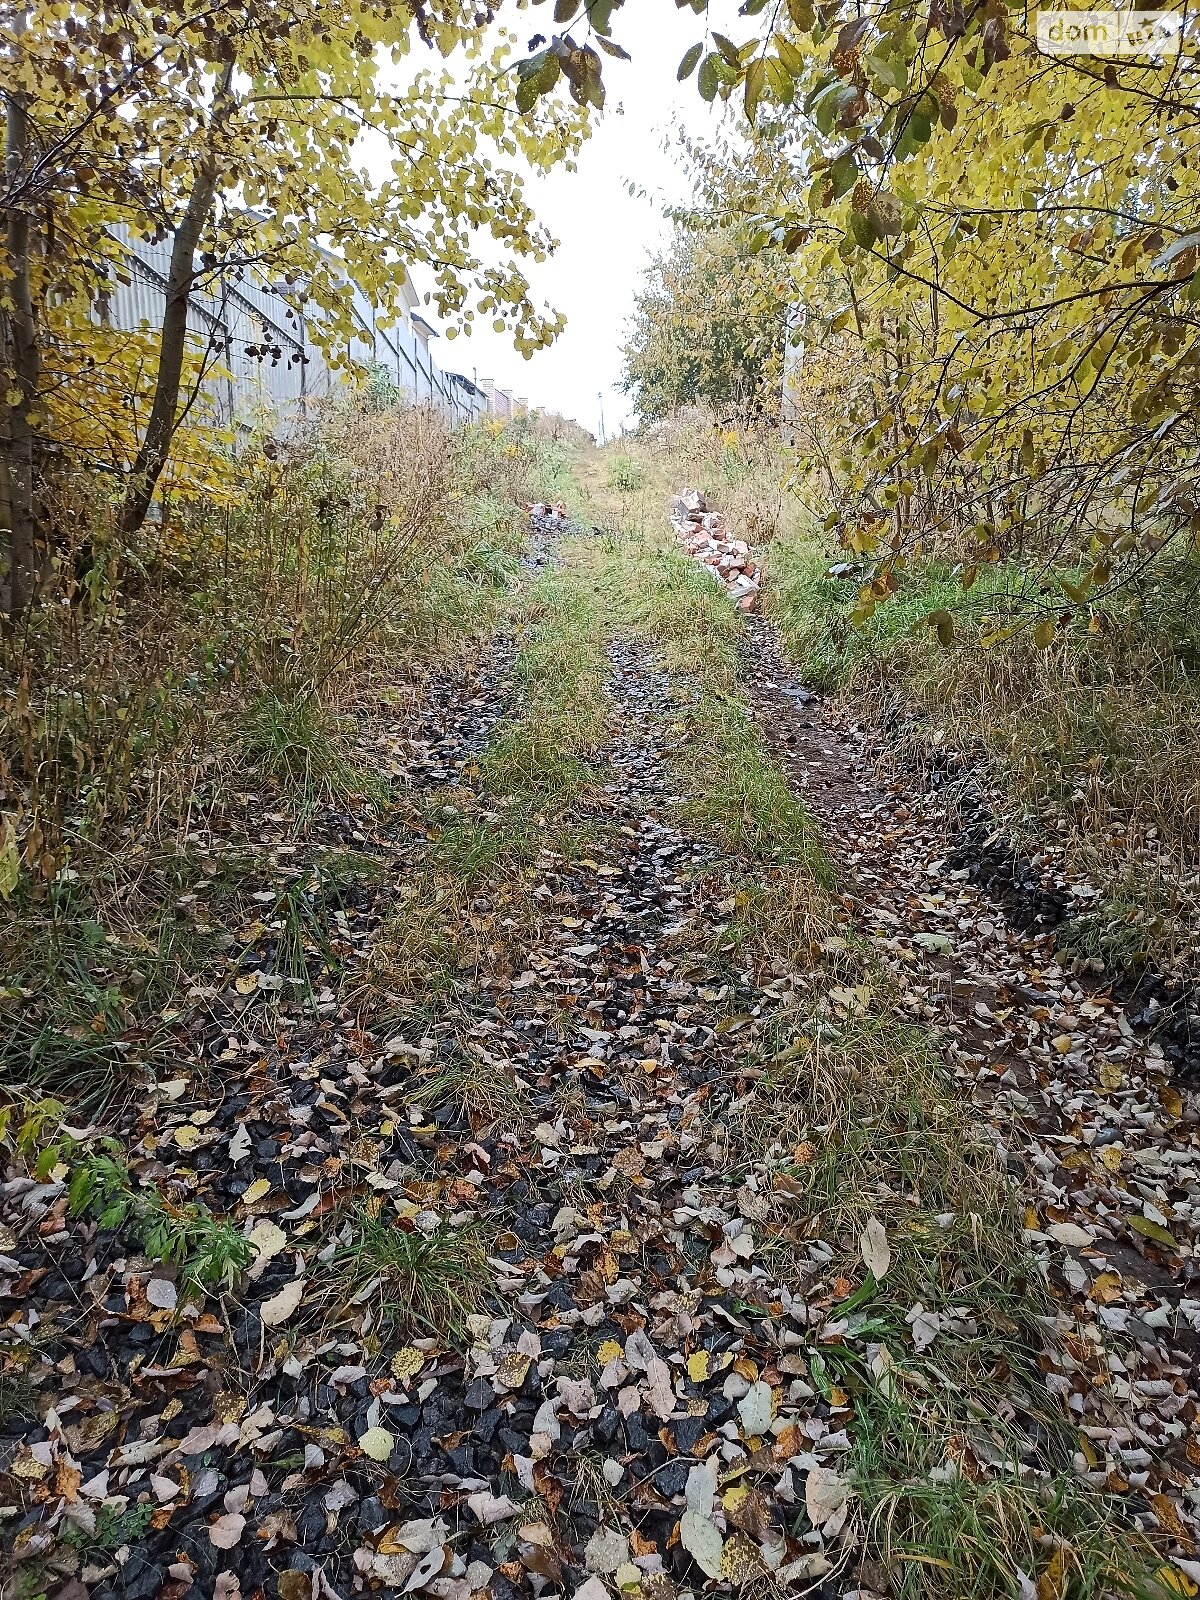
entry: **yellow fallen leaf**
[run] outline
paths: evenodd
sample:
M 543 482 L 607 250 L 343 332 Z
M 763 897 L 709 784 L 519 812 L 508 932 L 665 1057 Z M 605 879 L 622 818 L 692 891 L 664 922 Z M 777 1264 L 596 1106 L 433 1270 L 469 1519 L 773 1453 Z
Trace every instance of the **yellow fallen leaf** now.
M 510 1389 L 517 1389 L 523 1384 L 532 1363 L 532 1357 L 520 1351 L 510 1351 L 498 1362 L 495 1375 L 496 1381 Z
M 260 1261 L 272 1259 L 287 1247 L 287 1235 L 279 1226 L 266 1218 L 256 1224 L 247 1239 L 256 1252 L 256 1260 Z
M 1190 1554 L 1194 1549 L 1193 1539 L 1189 1530 L 1181 1519 L 1175 1503 L 1165 1494 L 1160 1492 L 1149 1496 L 1149 1503 L 1159 1527 L 1169 1534 L 1172 1540 Z
M 707 1351 L 701 1350 L 690 1355 L 687 1362 L 688 1377 L 695 1383 L 701 1383 L 709 1377 L 709 1355 Z
M 617 1341 L 609 1339 L 602 1342 L 597 1351 L 597 1357 L 602 1367 L 623 1354 L 623 1348 Z
M 1052 1042 L 1054 1050 L 1063 1055 L 1067 1054 L 1071 1050 L 1073 1043 L 1073 1039 L 1071 1035 L 1064 1033 L 1055 1037 Z
M 179 1148 L 188 1151 L 195 1149 L 200 1141 L 200 1130 L 188 1123 L 175 1129 L 174 1134 L 175 1142 Z
M 1066 1550 L 1060 1546 L 1054 1553 L 1048 1565 L 1039 1576 L 1036 1587 L 1037 1600 L 1062 1600 L 1066 1586 L 1068 1556 Z
M 367 1430 L 358 1440 L 358 1445 L 364 1454 L 376 1461 L 383 1462 L 390 1457 L 395 1443 L 394 1436 L 387 1429 L 376 1427 Z
M 726 1541 L 721 1555 L 720 1566 L 722 1576 L 737 1587 L 750 1578 L 765 1573 L 762 1556 L 757 1546 L 745 1533 L 736 1532 Z
M 727 1513 L 731 1513 L 737 1510 L 738 1506 L 745 1500 L 750 1491 L 748 1485 L 743 1482 L 735 1485 L 724 1492 L 722 1496 L 722 1506 Z
M 254 992 L 257 988 L 257 973 L 239 976 L 235 981 L 235 987 L 237 992 L 245 996 Z
M 1155 1579 L 1159 1587 L 1166 1592 L 1192 1597 L 1200 1593 L 1200 1588 L 1184 1573 L 1178 1568 L 1171 1565 L 1164 1565 L 1155 1573 Z
M 1174 1119 L 1180 1118 L 1183 1113 L 1183 1102 L 1178 1090 L 1169 1085 L 1163 1085 L 1159 1091 L 1160 1101 L 1167 1113 Z
M 733 1371 L 752 1383 L 757 1382 L 759 1375 L 759 1369 L 756 1363 L 747 1357 L 739 1356 L 732 1364 Z
M 1112 1270 L 1099 1273 L 1091 1286 L 1090 1297 L 1098 1304 L 1109 1304 L 1120 1298 L 1122 1290 L 1122 1280 L 1119 1273 Z
M 1123 1082 L 1123 1072 L 1118 1064 L 1111 1062 L 1106 1062 L 1101 1065 L 1099 1072 L 1099 1080 L 1102 1087 L 1109 1091 L 1119 1089 Z
M 270 1181 L 264 1178 L 258 1178 L 251 1182 L 241 1197 L 242 1205 L 248 1207 L 255 1205 L 269 1194 L 271 1189 Z
M 1111 1144 L 1104 1147 L 1101 1153 L 1101 1163 L 1108 1172 L 1115 1173 L 1120 1170 L 1124 1156 L 1124 1148 L 1118 1144 Z
M 426 1357 L 422 1352 L 409 1345 L 399 1350 L 393 1358 L 391 1364 L 391 1371 L 394 1377 L 403 1382 L 413 1376 L 425 1365 Z

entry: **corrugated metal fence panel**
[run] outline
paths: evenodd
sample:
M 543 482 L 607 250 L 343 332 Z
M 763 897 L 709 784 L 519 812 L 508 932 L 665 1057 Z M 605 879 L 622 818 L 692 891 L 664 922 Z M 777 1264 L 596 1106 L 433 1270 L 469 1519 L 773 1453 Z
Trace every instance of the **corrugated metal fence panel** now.
M 330 369 L 319 347 L 311 339 L 301 310 L 281 292 L 246 272 L 224 275 L 194 291 L 189 309 L 189 341 L 209 366 L 202 395 L 222 423 L 244 426 L 262 421 L 264 413 L 274 413 L 281 425 L 303 414 L 307 402 L 329 395 L 343 379 Z M 356 364 L 384 366 L 401 390 L 416 402 L 434 404 L 451 423 L 478 418 L 487 408 L 483 397 L 456 383 L 440 370 L 424 342 L 405 321 L 384 328 L 369 298 L 355 285 L 351 286 L 355 330 L 349 351 Z M 128 252 L 128 283 L 115 282 L 105 311 L 110 324 L 120 329 L 156 331 L 161 323 L 170 258 L 170 242 L 152 243 L 132 238 L 123 228 L 116 231 Z

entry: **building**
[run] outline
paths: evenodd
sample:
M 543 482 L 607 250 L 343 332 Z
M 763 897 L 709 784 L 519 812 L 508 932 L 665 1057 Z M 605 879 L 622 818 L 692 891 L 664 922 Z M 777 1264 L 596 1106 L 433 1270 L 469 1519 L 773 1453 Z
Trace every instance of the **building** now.
M 224 426 L 246 427 L 259 424 L 265 414 L 275 414 L 284 422 L 305 415 L 312 405 L 328 397 L 344 379 L 342 373 L 331 371 L 320 348 L 311 338 L 300 301 L 247 270 L 233 268 L 191 295 L 188 337 L 209 368 L 202 392 Z M 349 352 L 355 364 L 385 374 L 409 401 L 434 407 L 453 425 L 486 415 L 511 416 L 512 397 L 489 382 L 479 384 L 440 368 L 429 347 L 437 332 L 419 311 L 417 292 L 405 274 L 401 292 L 404 308 L 398 320 L 385 319 L 356 285 L 350 285 L 355 329 Z M 156 243 L 135 238 L 122 228 L 117 233 L 126 250 L 126 272 L 115 282 L 100 312 L 107 322 L 132 333 L 161 326 L 171 249 L 170 238 Z

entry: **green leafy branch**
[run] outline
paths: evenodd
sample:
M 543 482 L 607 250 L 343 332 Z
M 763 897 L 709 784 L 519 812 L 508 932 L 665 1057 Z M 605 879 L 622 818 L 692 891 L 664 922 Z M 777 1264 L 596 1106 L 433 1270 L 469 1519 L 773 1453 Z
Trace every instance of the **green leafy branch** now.
M 68 1169 L 68 1211 L 71 1216 L 89 1216 L 104 1231 L 132 1227 L 146 1256 L 178 1269 L 180 1290 L 186 1297 L 222 1285 L 229 1287 L 254 1259 L 254 1249 L 234 1224 L 214 1216 L 201 1202 L 173 1202 L 158 1187 L 140 1188 L 135 1184 L 119 1142 L 111 1137 L 84 1142 L 65 1126 L 66 1109 L 59 1101 L 44 1099 L 31 1102 L 14 1102 L 0 1108 L 0 1138 L 45 1181 L 61 1165 Z

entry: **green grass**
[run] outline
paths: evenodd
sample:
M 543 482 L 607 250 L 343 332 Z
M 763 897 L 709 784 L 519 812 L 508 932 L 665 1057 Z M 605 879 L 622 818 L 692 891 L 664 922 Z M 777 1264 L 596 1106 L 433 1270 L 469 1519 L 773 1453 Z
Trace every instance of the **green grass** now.
M 72 1215 L 89 1215 L 103 1230 L 133 1226 L 146 1256 L 178 1269 L 178 1281 L 184 1297 L 220 1286 L 227 1287 L 254 1261 L 254 1250 L 237 1226 L 214 1215 L 203 1203 L 173 1200 L 156 1187 L 136 1187 L 119 1146 L 114 1139 L 102 1139 L 86 1147 L 67 1135 L 43 1151 L 36 1168 L 43 1174 L 60 1161 L 69 1166 L 69 1208 Z
M 153 1008 L 154 986 L 148 981 L 165 954 L 149 940 L 145 950 L 134 953 L 120 947 L 92 915 L 82 895 L 64 891 L 44 914 L 14 919 L 9 969 L 0 988 L 0 1083 L 6 1087 L 69 1096 L 83 1114 L 99 1112 L 125 1080 L 131 1067 L 164 1064 L 168 1058 L 167 1034 Z
M 369 1306 L 376 1333 L 392 1336 L 401 1332 L 446 1334 L 461 1333 L 467 1316 L 480 1311 L 491 1276 L 482 1235 L 477 1228 L 455 1230 L 444 1224 L 429 1236 L 411 1230 L 401 1223 L 360 1206 L 349 1219 L 350 1238 L 335 1251 L 329 1262 L 329 1307 L 335 1318 L 353 1307 Z
M 500 872 L 515 869 L 525 865 L 536 856 L 541 840 L 524 816 L 491 814 L 477 817 L 458 817 L 446 823 L 430 843 L 430 859 L 433 864 L 451 874 L 467 888 L 482 884 Z
M 627 455 L 618 455 L 610 460 L 608 474 L 608 487 L 626 493 L 632 493 L 642 488 L 645 482 L 645 473 L 640 464 Z
M 403 884 L 373 943 L 359 996 L 375 1004 L 384 996 L 403 1003 L 427 1002 L 453 993 L 466 978 L 480 949 L 465 921 L 465 888 L 449 875 L 424 868 L 417 871 Z
M 479 764 L 483 790 L 496 805 L 529 807 L 561 818 L 596 785 L 597 775 L 592 759 L 606 738 L 608 720 L 604 689 L 609 670 L 605 647 L 610 627 L 593 593 L 573 569 L 568 552 L 567 564 L 549 569 L 533 586 L 525 599 L 519 621 L 520 647 L 514 665 L 517 714 L 496 729 Z
M 857 627 L 850 619 L 858 600 L 859 580 L 853 573 L 836 576 L 830 572 L 832 558 L 812 538 L 779 539 L 770 549 L 766 608 L 807 683 L 828 689 L 850 681 L 869 664 L 889 658 L 909 637 L 932 650 L 940 648 L 934 633 L 925 620 L 931 612 L 957 607 L 965 599 L 961 584 L 946 568 L 930 567 L 902 575 L 899 594 L 877 607 L 865 623 Z
M 785 772 L 767 750 L 762 737 L 743 704 L 702 690 L 696 702 L 685 714 L 686 743 L 680 759 L 680 767 L 692 793 L 686 813 L 701 830 L 717 837 L 727 847 L 759 863 L 804 867 L 820 887 L 831 890 L 835 882 L 834 868 L 825 852 L 815 820 L 793 793 Z
M 1117 1503 L 1084 1488 L 1064 1473 L 1021 1474 L 1015 1466 L 974 1480 L 955 1470 L 957 1463 L 970 1460 L 967 1436 L 955 1441 L 939 1461 L 931 1460 L 925 1444 L 926 1471 L 914 1470 L 915 1463 L 898 1460 L 885 1441 L 883 1428 L 874 1433 L 861 1408 L 856 1408 L 853 1477 L 863 1502 L 867 1546 L 886 1571 L 893 1600 L 1004 1600 L 1034 1591 L 1081 1600 L 1161 1600 L 1181 1592 L 1159 1576 L 1165 1569 L 1149 1542 L 1128 1531 Z M 888 1430 L 893 1438 L 905 1428 L 895 1420 Z
M 315 696 L 306 694 L 286 698 L 267 688 L 250 703 L 243 714 L 239 740 L 244 756 L 278 781 L 307 808 L 318 802 L 371 798 L 383 804 L 389 793 L 387 782 L 358 768 L 341 753 Z

